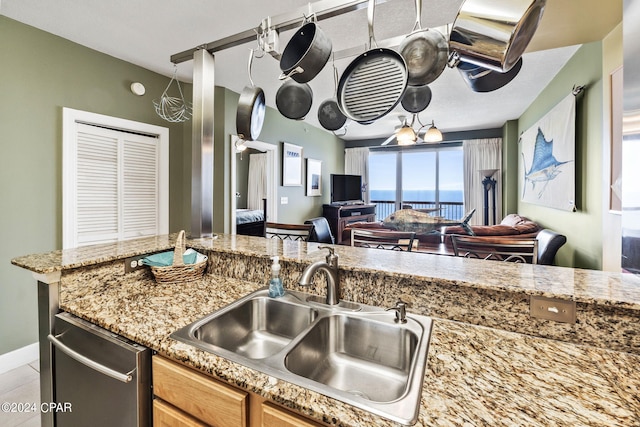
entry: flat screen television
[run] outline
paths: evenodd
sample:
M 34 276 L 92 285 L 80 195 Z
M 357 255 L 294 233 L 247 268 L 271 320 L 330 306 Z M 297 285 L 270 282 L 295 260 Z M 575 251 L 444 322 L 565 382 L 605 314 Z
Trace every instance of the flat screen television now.
M 331 174 L 331 204 L 345 204 L 357 202 L 362 202 L 362 177 L 359 175 Z

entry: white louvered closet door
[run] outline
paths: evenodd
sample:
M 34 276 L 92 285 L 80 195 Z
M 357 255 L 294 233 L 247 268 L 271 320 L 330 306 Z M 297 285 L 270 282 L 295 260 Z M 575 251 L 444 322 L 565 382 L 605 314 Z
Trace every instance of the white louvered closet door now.
M 77 123 L 77 130 L 75 164 L 76 176 L 75 209 L 75 237 L 77 246 L 101 243 L 159 234 L 159 186 L 158 182 L 159 168 L 159 150 L 157 138 Z

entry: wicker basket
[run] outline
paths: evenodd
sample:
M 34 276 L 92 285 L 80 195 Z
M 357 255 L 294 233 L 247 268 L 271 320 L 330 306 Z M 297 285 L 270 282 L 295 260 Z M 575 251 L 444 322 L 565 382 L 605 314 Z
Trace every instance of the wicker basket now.
M 157 283 L 173 283 L 193 281 L 199 279 L 203 274 L 206 268 L 207 262 L 207 258 L 199 262 L 185 265 L 183 259 L 183 255 L 186 249 L 185 238 L 185 230 L 179 232 L 176 242 L 174 253 L 173 264 L 170 266 L 150 266 L 152 272 Z

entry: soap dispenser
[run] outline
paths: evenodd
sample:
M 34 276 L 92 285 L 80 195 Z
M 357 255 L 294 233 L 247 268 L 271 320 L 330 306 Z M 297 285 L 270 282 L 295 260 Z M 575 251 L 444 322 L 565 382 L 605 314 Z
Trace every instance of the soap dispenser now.
M 284 290 L 283 286 L 282 281 L 279 276 L 280 270 L 279 257 L 277 256 L 271 257 L 273 262 L 271 268 L 271 278 L 269 284 L 269 288 L 268 293 L 269 297 L 276 298 L 284 296 Z

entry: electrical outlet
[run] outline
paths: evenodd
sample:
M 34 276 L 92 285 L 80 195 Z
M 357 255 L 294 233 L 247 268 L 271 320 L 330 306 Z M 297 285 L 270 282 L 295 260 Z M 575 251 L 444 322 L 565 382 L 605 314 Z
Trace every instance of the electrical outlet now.
M 147 256 L 148 255 L 140 255 L 138 256 L 127 258 L 125 260 L 125 273 L 129 273 L 137 270 L 145 266 L 144 265 L 141 260 Z
M 537 296 L 530 296 L 530 313 L 531 317 L 566 323 L 576 323 L 576 305 L 575 301 L 564 300 L 560 299 Z
M 280 204 L 281 202 L 281 206 L 282 205 L 288 204 L 288 197 L 281 197 Z

